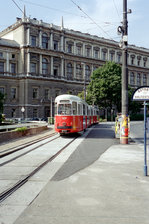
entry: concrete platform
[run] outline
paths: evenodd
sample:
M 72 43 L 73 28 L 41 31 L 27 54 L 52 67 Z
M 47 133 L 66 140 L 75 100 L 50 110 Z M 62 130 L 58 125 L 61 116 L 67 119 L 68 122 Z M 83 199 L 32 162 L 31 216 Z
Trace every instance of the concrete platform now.
M 149 181 L 148 177 L 145 177 L 143 171 L 143 156 L 144 158 L 143 148 L 132 142 L 130 144 L 126 145 L 115 144 L 108 147 L 108 148 L 98 159 L 87 166 L 64 178 L 57 178 L 59 177 L 58 173 L 51 179 L 36 198 L 28 206 L 24 211 L 23 206 L 22 202 L 22 214 L 16 219 L 15 224 L 61 224 L 109 224 L 149 224 L 149 214 L 148 210 L 149 206 Z M 100 147 L 98 140 L 103 140 L 104 136 L 100 139 L 97 139 L 90 137 L 90 141 L 95 142 L 96 141 L 98 147 Z M 58 172 L 65 168 L 62 166 Z M 108 128 L 104 130 L 108 132 Z M 105 142 L 109 139 L 105 138 Z M 19 207 L 21 208 L 21 201 Z M 76 161 L 76 167 L 77 165 L 77 159 Z

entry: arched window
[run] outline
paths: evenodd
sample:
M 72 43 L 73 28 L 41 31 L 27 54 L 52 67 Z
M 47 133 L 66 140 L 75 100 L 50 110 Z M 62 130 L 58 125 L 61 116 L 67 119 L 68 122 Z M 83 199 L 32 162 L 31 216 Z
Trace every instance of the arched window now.
M 72 65 L 73 64 L 69 63 L 67 65 L 67 75 L 68 79 L 72 80 L 73 74 L 73 70 Z
M 86 80 L 89 80 L 91 71 L 90 72 L 90 68 L 87 64 L 85 67 L 85 76 Z
M 43 58 L 42 61 L 42 74 L 47 74 L 48 72 L 48 60 L 45 58 Z
M 145 74 L 143 74 L 143 85 L 147 85 L 147 75 Z
M 79 79 L 80 79 L 82 75 L 82 71 L 81 66 L 82 65 L 78 64 L 76 66 L 76 78 Z
M 131 72 L 130 75 L 130 84 L 133 85 L 135 84 L 135 76 L 133 72 Z
M 140 86 L 141 84 L 141 76 L 139 72 L 137 75 L 137 86 Z
M 46 49 L 48 49 L 48 35 L 45 33 L 43 33 L 42 38 L 42 47 Z

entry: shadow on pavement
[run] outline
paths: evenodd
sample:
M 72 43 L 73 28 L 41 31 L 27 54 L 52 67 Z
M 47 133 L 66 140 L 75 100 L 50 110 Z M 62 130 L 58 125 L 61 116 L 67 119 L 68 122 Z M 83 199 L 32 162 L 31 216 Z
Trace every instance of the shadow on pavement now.
M 100 125 L 101 124 L 94 126 L 94 127 L 89 133 L 87 136 L 76 149 L 64 164 L 53 177 L 51 180 L 54 181 L 58 181 L 62 180 L 87 167 L 96 161 L 108 148 L 114 144 L 119 144 L 119 140 L 115 139 L 114 136 L 114 130 L 112 129 L 112 125 L 105 125 L 107 124 Z

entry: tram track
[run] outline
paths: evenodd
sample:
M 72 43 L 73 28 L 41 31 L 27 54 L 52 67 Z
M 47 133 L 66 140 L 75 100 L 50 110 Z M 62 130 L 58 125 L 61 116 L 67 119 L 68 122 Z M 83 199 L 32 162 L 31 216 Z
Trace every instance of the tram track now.
M 28 142 L 26 143 L 24 143 L 18 146 L 16 146 L 3 150 L 0 151 L 0 158 L 2 158 L 18 151 L 30 146 L 39 142 L 43 140 L 48 139 L 48 138 L 53 136 L 57 134 L 57 133 L 54 132 L 54 133 L 49 134 L 45 136 L 39 138 Z
M 55 137 L 55 138 L 50 140 L 35 147 L 31 149 L 30 149 L 27 151 L 23 153 L 8 160 L 2 163 L 0 163 L 0 167 L 5 165 L 23 156 L 41 147 L 42 146 L 43 146 L 61 137 L 59 136 Z M 48 138 L 45 138 L 41 140 L 40 138 L 40 140 L 35 142 L 36 143 L 28 144 L 28 145 L 15 150 L 11 153 L 7 154 L 6 154 L 2 157 L 8 156 L 8 155 L 18 151 L 21 150 L 22 150 L 30 146 L 43 140 L 47 139 Z
M 65 149 L 77 139 L 75 138 L 79 138 L 78 137 L 74 137 L 74 138 L 60 149 L 54 154 L 47 159 L 39 165 L 33 170 L 28 174 L 21 179 L 12 186 L 8 188 L 2 192 L 0 194 L 0 203 L 10 196 L 12 194 L 18 189 L 22 186 L 35 174 L 46 165 L 50 162 L 51 162 Z

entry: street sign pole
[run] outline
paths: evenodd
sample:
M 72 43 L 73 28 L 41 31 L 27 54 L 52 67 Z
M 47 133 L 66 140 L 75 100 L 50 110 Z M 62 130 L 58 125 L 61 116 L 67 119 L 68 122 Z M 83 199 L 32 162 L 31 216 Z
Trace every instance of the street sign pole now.
M 147 176 L 147 159 L 146 144 L 146 101 L 144 101 L 144 175 Z
M 146 106 L 149 104 L 147 103 L 149 100 L 149 86 L 144 86 L 137 88 L 134 92 L 132 98 L 133 101 L 144 102 L 144 176 L 147 176 L 147 152 L 146 147 L 147 143 L 146 145 L 147 141 L 146 133 L 147 129 L 146 131 L 147 127 L 146 129 L 147 124 L 146 111 Z

